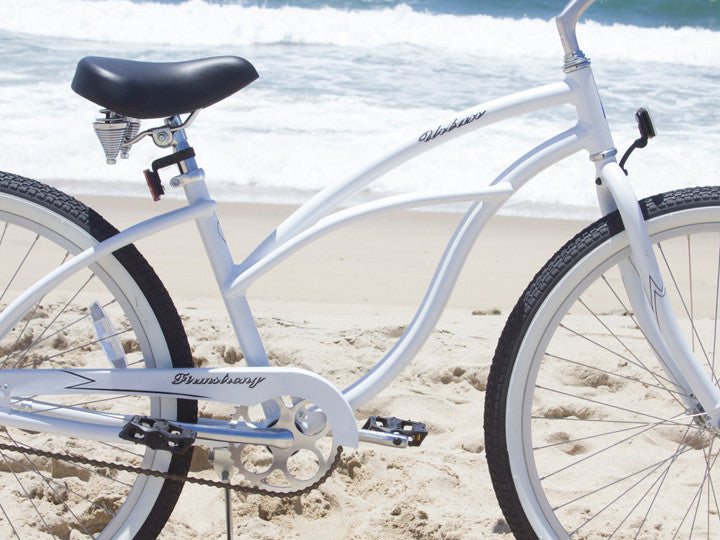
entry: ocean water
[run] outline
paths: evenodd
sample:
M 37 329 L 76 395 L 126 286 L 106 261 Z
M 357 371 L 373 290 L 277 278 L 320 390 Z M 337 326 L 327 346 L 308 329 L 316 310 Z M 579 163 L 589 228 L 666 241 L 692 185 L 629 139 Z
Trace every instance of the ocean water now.
M 255 64 L 261 78 L 244 90 L 202 112 L 188 134 L 208 177 L 211 192 L 221 200 L 301 203 L 324 186 L 347 177 L 428 126 L 445 121 L 457 111 L 512 92 L 562 79 L 562 52 L 552 18 L 563 9 L 563 0 L 163 0 L 3 0 L 0 8 L 0 169 L 35 177 L 75 194 L 120 194 L 148 197 L 141 171 L 164 152 L 146 141 L 133 147 L 130 158 L 108 167 L 91 127 L 98 108 L 71 92 L 70 85 L 76 62 L 85 55 L 115 56 L 150 61 L 172 61 L 223 54 L 240 55 Z M 636 151 L 628 163 L 635 188 L 641 196 L 676 187 L 719 182 L 720 154 L 720 4 L 719 0 L 597 0 L 577 26 L 581 46 L 591 61 L 620 153 L 637 137 L 633 111 L 643 105 L 652 111 L 658 133 L 645 150 Z M 481 130 L 441 147 L 376 181 L 361 195 L 373 197 L 422 189 L 457 188 L 486 184 L 518 156 L 572 124 L 571 112 L 562 108 L 524 116 Z M 591 217 L 596 215 L 593 169 L 586 155 L 577 155 L 547 170 L 511 199 L 504 213 L 545 217 Z

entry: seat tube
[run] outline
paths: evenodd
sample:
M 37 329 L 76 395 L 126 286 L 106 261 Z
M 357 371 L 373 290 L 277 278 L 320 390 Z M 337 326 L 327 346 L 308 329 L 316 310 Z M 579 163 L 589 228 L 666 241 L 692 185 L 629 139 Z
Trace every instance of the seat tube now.
M 215 211 L 209 215 L 195 220 L 206 251 L 210 260 L 217 281 L 220 287 L 229 279 L 233 266 L 233 261 Z M 205 180 L 201 179 L 188 183 L 183 186 L 187 199 L 190 204 L 203 200 L 208 201 L 212 199 L 207 189 Z M 184 128 L 176 132 L 174 138 L 175 151 L 179 151 L 190 148 Z M 180 164 L 183 174 L 199 170 L 197 163 L 194 157 L 183 160 Z
M 224 298 L 225 305 L 246 362 L 250 366 L 269 366 L 269 361 L 253 316 L 245 296 L 236 296 L 231 298 Z M 235 269 L 235 265 L 216 212 L 214 211 L 208 215 L 195 220 L 199 233 L 212 268 L 220 291 L 230 281 Z M 212 200 L 209 193 L 204 179 L 200 179 L 183 186 L 188 202 L 192 204 L 197 201 L 206 200 Z M 176 151 L 185 149 L 189 147 L 185 130 L 179 130 L 175 135 L 175 145 Z M 181 162 L 182 173 L 188 173 L 199 169 L 194 157 Z

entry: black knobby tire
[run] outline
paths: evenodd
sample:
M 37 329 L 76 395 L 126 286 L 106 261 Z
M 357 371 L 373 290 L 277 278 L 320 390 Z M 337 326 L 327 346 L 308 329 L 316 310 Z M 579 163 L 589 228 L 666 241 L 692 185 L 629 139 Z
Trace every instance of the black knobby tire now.
M 95 265 L 75 293 L 58 292 L 59 301 L 47 294 L 9 334 L 0 338 L 3 367 L 110 367 L 87 323 L 87 302 L 95 298 L 105 307 L 109 319 L 119 321 L 119 331 L 130 367 L 192 367 L 193 363 L 186 335 L 179 316 L 164 286 L 151 267 L 133 245 L 118 250 Z M 36 267 L 45 263 L 54 249 L 58 255 L 44 272 L 59 264 L 64 251 L 74 254 L 117 233 L 116 229 L 94 211 L 75 199 L 51 187 L 21 176 L 0 172 L 0 225 L 3 229 L 0 253 L 8 252 L 3 265 L 9 265 L 0 304 L 1 310 L 11 301 L 14 287 L 20 292 L 44 274 Z M 2 487 L 14 485 L 17 491 L 27 493 L 32 482 L 38 483 L 49 499 L 62 499 L 58 504 L 43 506 L 32 501 L 25 511 L 35 515 L 36 533 L 63 536 L 73 529 L 91 536 L 103 531 L 107 520 L 117 514 L 111 530 L 117 531 L 128 511 L 135 517 L 131 529 L 137 538 L 153 538 L 158 535 L 172 512 L 182 489 L 182 482 L 157 480 L 142 483 L 151 487 L 140 489 L 135 478 L 115 479 L 129 491 L 154 494 L 138 498 L 137 509 L 118 507 L 119 501 L 103 502 L 119 497 L 116 491 L 91 488 L 87 494 L 73 483 L 78 479 L 56 480 L 54 468 L 49 473 L 36 459 L 1 452 L 0 463 L 6 463 Z M 155 464 L 173 474 L 187 475 L 192 454 L 155 457 L 167 452 L 155 452 L 136 445 L 131 450 L 137 465 Z M 186 422 L 197 421 L 197 402 L 189 400 L 149 400 L 150 404 L 140 404 L 140 408 L 159 408 L 170 419 Z M 76 446 L 72 439 L 60 440 L 58 436 L 46 444 L 57 451 L 92 453 L 91 446 Z M 34 535 L 32 526 L 6 515 L 3 523 L 11 527 L 0 535 Z M 108 481 L 112 473 L 79 467 L 77 476 L 87 483 Z M 33 445 L 33 441 L 19 441 L 19 436 L 3 427 L 3 438 L 21 444 Z M 81 326 L 87 342 L 76 342 Z M 78 349 L 87 352 L 81 357 L 75 357 Z M 93 403 L 83 404 L 84 408 L 93 409 Z M 27 282 L 21 282 L 23 274 L 28 274 Z M 65 514 L 59 520 L 53 513 Z M 34 470 L 36 479 L 28 478 Z M 22 507 L 24 501 L 13 501 Z
M 590 225 L 563 246 L 536 275 L 512 310 L 498 344 L 488 379 L 484 417 L 487 459 L 496 496 L 508 524 L 517 537 L 592 535 L 595 525 L 605 534 L 658 534 L 689 533 L 716 534 L 720 531 L 711 483 L 718 446 L 715 435 L 690 417 L 640 331 L 615 267 L 628 259 L 627 240 L 617 211 Z M 675 191 L 640 200 L 673 307 L 680 318 L 690 321 L 684 327 L 698 354 L 708 358 L 708 371 L 713 370 L 716 345 L 720 240 L 720 187 L 702 187 Z M 686 482 L 703 495 L 685 502 L 691 510 L 677 515 L 656 503 L 666 497 L 681 497 Z M 707 512 L 708 518 L 695 519 L 691 516 Z M 661 463 L 655 478 L 654 459 Z M 700 273 L 706 264 L 708 275 Z M 688 471 L 696 473 L 689 481 Z

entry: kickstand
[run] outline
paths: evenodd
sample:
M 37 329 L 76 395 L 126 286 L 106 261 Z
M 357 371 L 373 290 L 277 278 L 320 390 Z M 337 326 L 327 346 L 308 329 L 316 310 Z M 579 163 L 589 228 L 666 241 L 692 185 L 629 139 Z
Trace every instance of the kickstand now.
M 232 474 L 234 464 L 232 457 L 228 448 L 215 448 L 210 451 L 209 456 L 209 461 L 221 479 L 226 484 L 225 491 L 225 506 L 226 530 L 227 540 L 232 540 L 233 536 L 232 529 L 231 490 L 229 486 L 229 482 Z
M 231 490 L 229 487 L 225 487 L 225 506 L 226 528 L 227 540 L 232 540 L 233 536 L 232 525 L 231 496 Z M 227 472 L 223 472 L 223 481 L 229 481 L 229 476 Z

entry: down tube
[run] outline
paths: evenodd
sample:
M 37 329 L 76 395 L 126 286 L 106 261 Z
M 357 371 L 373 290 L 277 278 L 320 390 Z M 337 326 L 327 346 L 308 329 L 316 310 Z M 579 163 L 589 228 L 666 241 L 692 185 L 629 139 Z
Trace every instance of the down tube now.
M 445 250 L 422 302 L 409 326 L 393 348 L 378 362 L 374 368 L 343 392 L 354 411 L 379 393 L 405 368 L 422 346 L 436 325 L 449 299 L 460 272 L 473 245 L 487 222 L 503 204 L 502 202 L 476 202 L 468 211 L 454 233 Z M 579 125 L 536 147 L 514 163 L 493 181 L 493 185 L 502 181 L 510 183 L 515 191 L 545 168 L 583 149 L 587 142 L 587 134 Z

